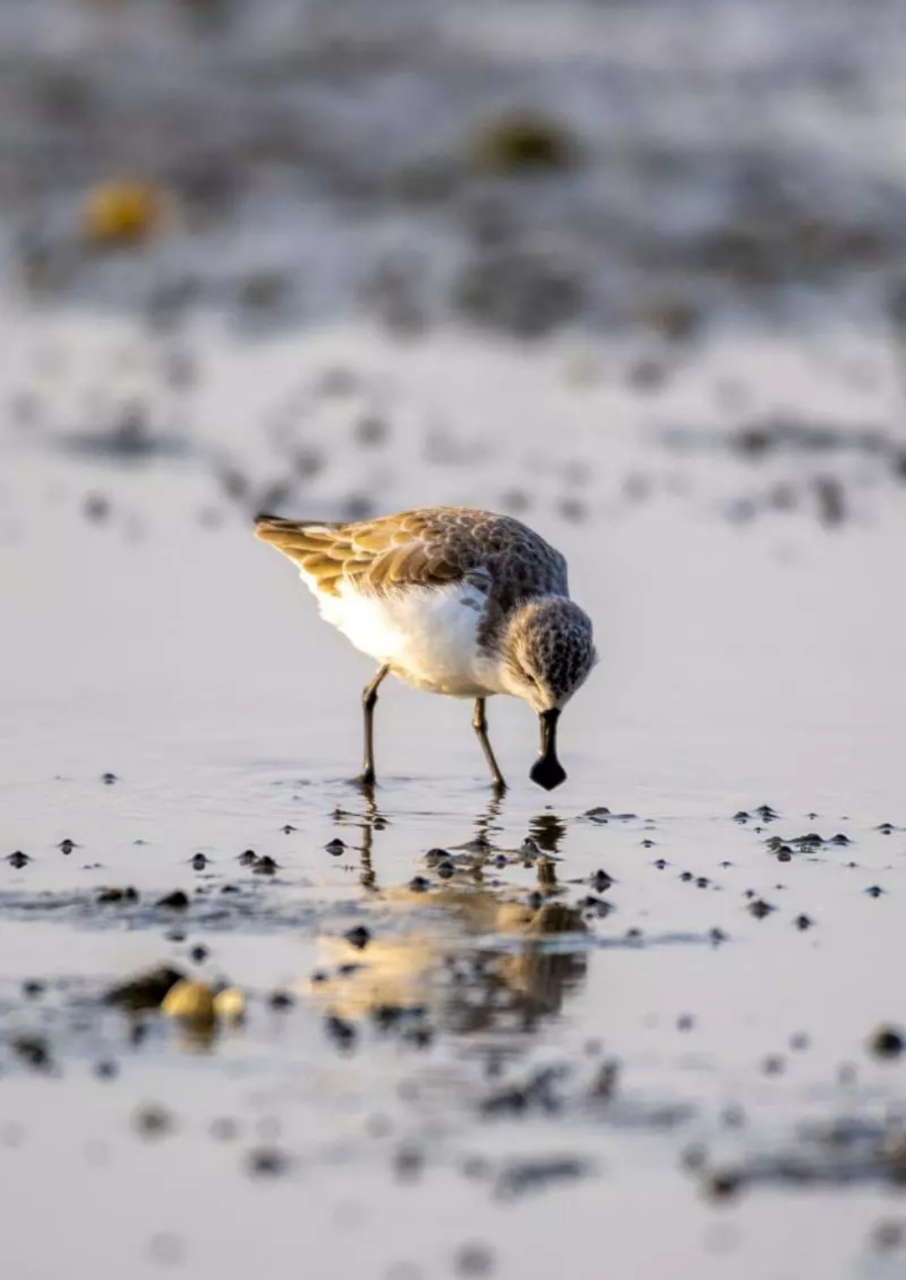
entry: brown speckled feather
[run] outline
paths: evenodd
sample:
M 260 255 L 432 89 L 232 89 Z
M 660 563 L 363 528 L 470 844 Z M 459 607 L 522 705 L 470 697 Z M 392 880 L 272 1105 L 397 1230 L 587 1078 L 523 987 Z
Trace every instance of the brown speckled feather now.
M 256 522 L 256 536 L 274 545 L 312 579 L 318 591 L 336 595 L 344 581 L 361 593 L 381 593 L 407 585 L 441 585 L 471 577 L 486 588 L 495 606 L 505 612 L 520 600 L 547 594 L 568 595 L 566 560 L 536 533 L 515 519 L 470 508 L 449 507 L 417 509 L 368 521 L 336 524 L 297 522 L 262 515 Z

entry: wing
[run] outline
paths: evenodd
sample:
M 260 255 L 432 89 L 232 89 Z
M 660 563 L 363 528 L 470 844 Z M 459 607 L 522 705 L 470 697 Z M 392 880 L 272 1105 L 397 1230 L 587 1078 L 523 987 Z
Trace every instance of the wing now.
M 455 557 L 445 553 L 444 543 L 431 537 L 423 522 L 402 517 L 387 517 L 368 522 L 348 524 L 307 523 L 262 516 L 256 521 L 255 536 L 273 545 L 296 564 L 319 592 L 336 595 L 344 579 L 362 593 L 379 593 L 406 584 L 439 585 L 463 579 L 467 570 Z
M 350 524 L 296 522 L 263 515 L 256 521 L 256 536 L 270 543 L 296 563 L 317 591 L 336 595 L 344 581 L 364 593 L 383 593 L 401 585 L 435 585 L 468 580 L 478 589 L 493 596 L 497 605 L 505 610 L 520 599 L 547 593 L 568 595 L 566 563 L 563 557 L 528 527 L 511 518 L 469 508 L 446 507 L 420 509 Z

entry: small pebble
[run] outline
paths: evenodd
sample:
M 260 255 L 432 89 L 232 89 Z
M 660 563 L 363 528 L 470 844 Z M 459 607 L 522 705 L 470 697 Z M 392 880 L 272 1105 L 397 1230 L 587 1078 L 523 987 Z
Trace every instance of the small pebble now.
M 253 866 L 257 861 L 257 855 L 255 851 L 251 849 L 247 849 L 243 853 L 239 855 L 238 860 L 241 865 L 246 866 Z
M 10 854 L 7 859 L 10 865 L 18 869 L 23 867 L 31 861 L 30 857 L 21 850 L 17 850 Z
M 325 847 L 326 851 L 333 856 L 340 856 L 345 852 L 346 846 L 345 842 L 337 836 L 329 841 Z
M 165 908 L 175 910 L 186 910 L 189 906 L 189 899 L 187 894 L 181 890 L 175 890 L 159 899 L 154 905 L 160 908 Z
M 270 876 L 275 874 L 278 868 L 277 862 L 271 857 L 267 855 L 262 855 L 255 863 L 253 867 L 253 874 L 264 875 Z
M 889 1024 L 878 1028 L 869 1038 L 868 1047 L 870 1052 L 876 1057 L 889 1060 L 899 1057 L 906 1047 L 906 1032 Z
M 344 935 L 347 941 L 355 948 L 361 950 L 367 946 L 370 940 L 371 936 L 367 928 L 360 925 L 351 929 Z
M 191 864 L 194 870 L 199 871 L 203 870 L 207 865 L 209 860 L 204 853 L 198 852 L 191 858 Z

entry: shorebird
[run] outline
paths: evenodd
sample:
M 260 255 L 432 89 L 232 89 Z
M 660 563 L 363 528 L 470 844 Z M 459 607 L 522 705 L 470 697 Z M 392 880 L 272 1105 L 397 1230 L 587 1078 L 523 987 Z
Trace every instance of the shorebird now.
M 254 532 L 294 562 L 319 604 L 321 616 L 379 664 L 377 673 L 364 690 L 364 764 L 360 782 L 370 787 L 375 781 L 373 724 L 379 686 L 389 672 L 418 689 L 475 700 L 472 722 L 497 790 L 506 785 L 489 740 L 485 699 L 497 693 L 523 698 L 540 717 L 540 753 L 530 771 L 531 780 L 550 791 L 567 778 L 556 752 L 556 729 L 561 710 L 585 680 L 596 660 L 590 618 L 569 598 L 566 560 L 532 529 L 510 517 L 464 507 L 437 507 L 413 510 L 354 523 L 298 522 L 267 515 L 258 516 Z

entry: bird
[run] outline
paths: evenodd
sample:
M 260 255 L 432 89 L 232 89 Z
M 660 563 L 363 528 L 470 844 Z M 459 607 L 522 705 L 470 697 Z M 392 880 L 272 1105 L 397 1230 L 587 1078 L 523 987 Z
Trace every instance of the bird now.
M 419 508 L 354 522 L 296 521 L 263 514 L 255 519 L 255 534 L 294 562 L 319 605 L 321 616 L 378 663 L 378 671 L 363 691 L 364 761 L 359 783 L 369 788 L 375 784 L 374 715 L 380 685 L 389 673 L 417 689 L 475 701 L 472 722 L 497 792 L 507 787 L 489 739 L 485 700 L 496 694 L 515 696 L 528 703 L 540 720 L 540 752 L 529 773 L 531 780 L 550 792 L 567 778 L 557 755 L 557 728 L 561 710 L 584 683 L 597 660 L 591 619 L 569 596 L 567 561 L 534 530 L 512 517 L 468 507 L 448 506 Z

